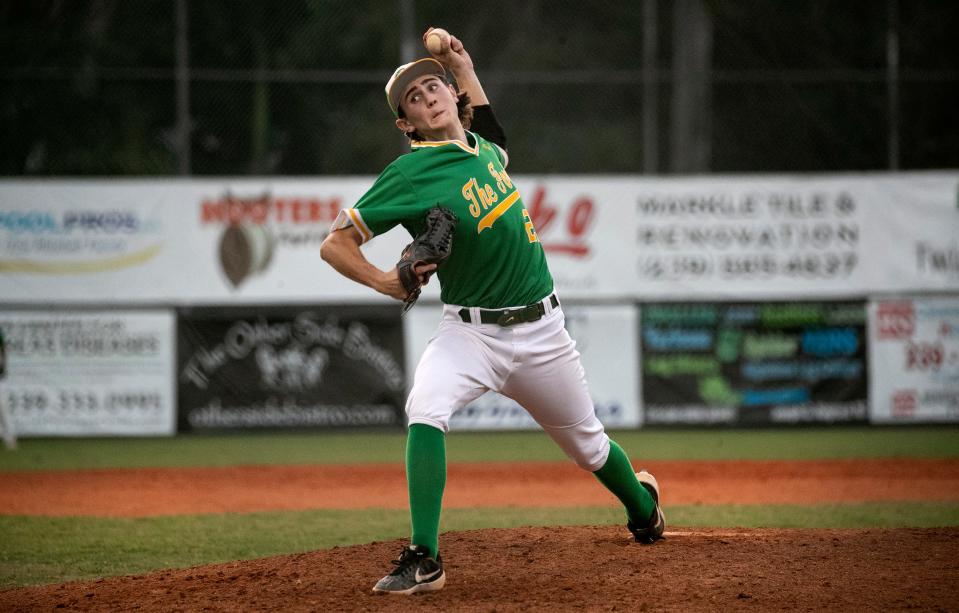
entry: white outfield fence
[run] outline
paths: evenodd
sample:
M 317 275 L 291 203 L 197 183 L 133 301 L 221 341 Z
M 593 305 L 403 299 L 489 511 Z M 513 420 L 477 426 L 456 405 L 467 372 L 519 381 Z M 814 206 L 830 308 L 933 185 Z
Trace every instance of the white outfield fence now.
M 959 363 L 955 312 L 959 289 L 959 172 L 677 177 L 520 176 L 514 178 L 549 258 L 558 294 L 565 303 L 571 333 L 580 343 L 599 413 L 609 425 L 628 427 L 648 423 L 646 398 L 657 398 L 658 423 L 741 423 L 743 399 L 779 401 L 783 421 L 829 421 L 845 415 L 878 423 L 959 421 Z M 389 300 L 340 276 L 319 259 L 318 249 L 339 209 L 351 206 L 372 182 L 372 176 L 306 179 L 96 180 L 0 181 L 0 323 L 7 335 L 9 374 L 0 384 L 0 397 L 21 435 L 122 434 L 167 434 L 175 431 L 178 388 L 185 383 L 175 332 L 192 308 L 229 307 L 252 322 L 271 318 L 271 307 L 342 309 L 348 318 L 351 305 L 387 305 Z M 752 378 L 751 389 L 736 389 L 731 363 L 716 357 L 737 335 L 722 325 L 706 333 L 695 325 L 663 323 L 644 337 L 643 309 L 651 304 L 756 305 L 808 301 L 861 303 L 843 310 L 859 320 L 854 354 L 817 356 L 827 361 L 815 365 L 803 353 L 742 356 L 735 367 Z M 404 328 L 405 350 L 384 344 L 409 374 L 435 320 L 438 288 L 431 283 L 415 311 L 393 324 Z M 453 420 L 465 429 L 530 427 L 526 413 L 491 394 Z M 857 382 L 842 406 L 817 401 L 815 380 L 805 396 L 789 385 L 789 377 L 809 377 L 810 372 L 845 372 L 853 382 L 858 362 L 866 392 L 862 400 Z M 370 260 L 389 268 L 409 237 L 397 228 L 363 247 Z M 157 339 L 149 356 L 114 354 L 112 367 L 91 348 L 130 349 L 141 321 L 151 322 L 142 334 Z M 696 402 L 642 384 L 662 385 L 664 369 L 690 377 L 698 394 Z M 740 330 L 739 341 L 752 347 L 777 345 L 776 331 Z M 317 357 L 293 350 L 293 339 L 257 337 L 266 352 L 288 350 L 292 356 Z M 646 343 L 674 343 L 672 355 L 645 356 Z M 799 347 L 816 331 L 792 329 Z M 829 315 L 838 339 L 851 328 Z M 70 349 L 80 342 L 69 334 L 84 336 L 87 352 Z

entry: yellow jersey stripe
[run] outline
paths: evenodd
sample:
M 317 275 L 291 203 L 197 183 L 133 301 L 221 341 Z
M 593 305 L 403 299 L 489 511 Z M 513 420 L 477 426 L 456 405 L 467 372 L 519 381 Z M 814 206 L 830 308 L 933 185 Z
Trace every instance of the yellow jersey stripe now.
M 364 243 L 370 240 L 373 236 L 373 234 L 363 221 L 360 213 L 355 209 L 351 208 L 346 210 L 354 226 L 360 233 Z
M 478 146 L 471 147 L 459 140 L 448 140 L 444 141 L 411 141 L 411 147 L 412 149 L 427 147 L 439 147 L 451 144 L 455 145 L 467 153 L 478 156 L 479 152 Z
M 487 213 L 479 222 L 477 229 L 478 234 L 487 228 L 492 227 L 493 223 L 500 217 L 519 199 L 520 195 L 517 189 L 498 205 Z

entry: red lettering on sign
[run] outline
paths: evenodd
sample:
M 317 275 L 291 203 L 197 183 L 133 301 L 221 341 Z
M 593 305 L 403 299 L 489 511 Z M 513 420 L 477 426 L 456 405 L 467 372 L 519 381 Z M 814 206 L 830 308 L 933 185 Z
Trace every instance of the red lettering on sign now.
M 916 390 L 902 390 L 894 393 L 892 400 L 892 410 L 893 416 L 900 417 L 908 417 L 914 415 L 918 405 Z
M 915 312 L 913 302 L 886 302 L 879 305 L 877 313 L 878 327 L 878 334 L 880 339 L 898 339 L 911 338 L 915 331 Z
M 338 196 L 327 199 L 295 197 L 270 197 L 268 193 L 260 197 L 246 198 L 239 198 L 228 193 L 217 199 L 205 199 L 200 204 L 200 216 L 202 224 L 215 224 L 232 225 L 246 223 L 261 225 L 271 221 L 281 224 L 297 224 L 332 223 L 341 209 L 341 200 Z
M 578 238 L 583 236 L 591 223 L 593 214 L 593 201 L 585 197 L 580 197 L 574 203 L 570 212 L 567 225 L 569 231 L 572 236 Z
M 557 213 L 556 208 L 550 205 L 545 202 L 545 188 L 538 186 L 533 195 L 532 203 L 528 210 L 531 220 L 540 236 L 547 231 L 554 219 Z
M 534 192 L 531 204 L 528 208 L 530 218 L 542 243 L 545 250 L 552 253 L 559 253 L 576 257 L 584 257 L 589 254 L 589 246 L 585 241 L 586 234 L 592 222 L 594 214 L 594 203 L 589 197 L 581 196 L 570 206 L 566 216 L 566 229 L 568 236 L 566 240 L 559 241 L 545 235 L 555 220 L 558 213 L 557 207 L 547 202 L 546 197 L 546 189 L 542 186 L 538 186 Z

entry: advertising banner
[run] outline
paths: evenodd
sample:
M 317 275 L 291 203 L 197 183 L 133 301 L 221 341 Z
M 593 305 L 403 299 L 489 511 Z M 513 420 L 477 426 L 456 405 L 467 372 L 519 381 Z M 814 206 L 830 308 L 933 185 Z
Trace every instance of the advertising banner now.
M 644 419 L 646 424 L 779 424 L 813 422 L 865 422 L 867 415 L 865 305 L 861 302 L 795 302 L 787 303 L 662 303 L 643 306 L 641 331 Z
M 713 176 L 664 178 L 580 176 L 513 177 L 547 257 L 562 299 L 640 301 L 862 298 L 874 293 L 959 291 L 959 172 L 917 172 L 789 176 Z M 319 258 L 319 246 L 340 209 L 351 207 L 373 182 L 372 176 L 351 178 L 128 181 L 0 181 L 0 304 L 29 304 L 34 302 L 207 304 L 314 303 L 388 303 L 388 299 L 340 276 Z M 381 269 L 391 268 L 410 236 L 400 227 L 363 245 L 365 255 Z M 469 205 L 458 192 L 445 204 L 455 210 Z M 440 297 L 436 283 L 424 290 L 423 300 L 434 301 Z
M 380 426 L 401 424 L 405 399 L 405 379 L 402 331 L 399 308 L 357 305 L 346 307 L 278 307 L 194 309 L 181 313 L 178 326 L 179 429 L 185 431 L 273 428 Z
M 870 350 L 870 420 L 875 423 L 959 422 L 959 296 L 938 298 L 907 298 L 883 300 L 869 303 Z
M 0 181 L 0 303 L 17 304 L 34 302 L 184 304 L 266 303 L 387 302 L 386 298 L 338 274 L 320 258 L 319 247 L 341 207 L 358 199 L 372 179 L 341 178 L 334 180 L 208 180 Z M 364 247 L 367 258 L 383 268 L 392 267 L 409 237 L 400 227 Z
M 72 312 L 40 311 L 0 311 L 0 327 L 6 340 L 7 374 L 0 382 L 0 400 L 9 410 L 17 436 L 164 435 L 172 435 L 175 429 L 174 360 L 174 317 L 170 311 L 101 311 Z
M 639 406 L 640 382 L 637 377 L 639 352 L 637 344 L 637 308 L 632 305 L 577 306 L 564 303 L 562 308 L 566 319 L 566 326 L 580 353 L 597 416 L 608 428 L 627 428 L 641 425 Z M 532 429 L 539 428 L 526 411 L 514 401 L 494 392 L 490 392 L 453 414 L 450 425 L 451 430 L 479 430 Z M 407 362 L 415 365 L 441 320 L 441 308 L 418 305 L 405 315 L 407 339 Z M 412 384 L 412 367 L 408 384 Z

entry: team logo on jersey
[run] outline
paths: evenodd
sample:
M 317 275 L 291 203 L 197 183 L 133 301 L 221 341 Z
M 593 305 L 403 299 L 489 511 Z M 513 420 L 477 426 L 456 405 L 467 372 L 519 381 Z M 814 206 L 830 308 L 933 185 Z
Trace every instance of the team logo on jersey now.
M 495 183 L 495 187 L 486 182 L 481 183 L 476 177 L 471 177 L 462 187 L 462 195 L 469 204 L 469 211 L 472 217 L 479 218 L 477 233 L 493 226 L 496 220 L 503 216 L 520 198 L 519 192 L 515 189 L 509 176 L 505 170 L 498 170 L 491 161 L 487 166 L 487 170 Z M 506 197 L 500 202 L 502 196 Z
M 511 194 L 499 204 L 484 215 L 480 220 L 477 227 L 477 233 L 481 233 L 484 229 L 492 227 L 493 223 L 509 210 L 519 199 L 519 191 L 515 191 Z

